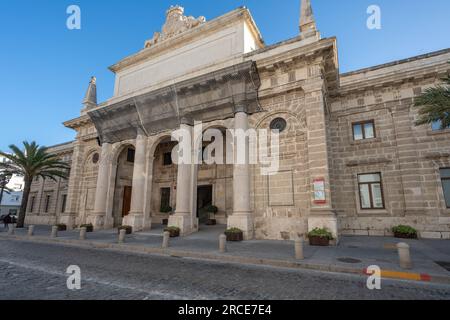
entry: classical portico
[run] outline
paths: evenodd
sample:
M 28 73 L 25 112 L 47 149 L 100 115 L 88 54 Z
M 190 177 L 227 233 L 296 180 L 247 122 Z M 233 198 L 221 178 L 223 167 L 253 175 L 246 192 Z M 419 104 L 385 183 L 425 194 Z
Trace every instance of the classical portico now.
M 146 190 L 146 186 L 151 185 L 153 155 L 148 154 L 147 150 L 157 148 L 153 144 L 158 142 L 158 126 L 165 124 L 163 134 L 170 136 L 173 131 L 182 129 L 192 133 L 193 157 L 198 156 L 199 147 L 193 139 L 194 120 L 210 123 L 227 119 L 234 119 L 234 128 L 245 130 L 249 128 L 248 115 L 259 111 L 259 103 L 256 95 L 259 85 L 259 79 L 254 63 L 246 62 L 189 80 L 167 88 L 164 88 L 114 104 L 97 108 L 87 111 L 98 131 L 102 145 L 102 150 L 98 176 L 94 212 L 90 221 L 98 228 L 104 228 L 107 217 L 108 191 L 113 187 L 109 184 L 114 182 L 110 175 L 115 171 L 111 169 L 111 160 L 116 156 L 111 152 L 125 141 L 134 141 L 135 149 L 131 204 L 131 210 L 123 220 L 123 225 L 131 225 L 137 231 L 151 226 L 151 219 L 144 209 L 150 195 Z M 174 214 L 170 216 L 169 225 L 179 227 L 184 236 L 198 230 L 198 220 L 196 216 L 197 165 L 194 161 L 190 164 L 178 164 L 178 170 L 176 186 L 176 209 Z M 250 164 L 235 164 L 233 172 L 233 194 L 234 204 L 233 213 L 228 219 L 228 226 L 238 227 L 244 230 L 247 238 L 253 238 L 252 211 L 250 201 Z M 248 141 L 246 140 L 246 153 L 248 153 Z

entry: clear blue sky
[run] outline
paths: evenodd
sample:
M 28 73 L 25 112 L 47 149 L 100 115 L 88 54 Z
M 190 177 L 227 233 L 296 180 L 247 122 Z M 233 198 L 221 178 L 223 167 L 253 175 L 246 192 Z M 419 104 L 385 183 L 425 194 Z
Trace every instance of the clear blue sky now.
M 43 145 L 51 145 L 72 140 L 75 132 L 63 127 L 62 122 L 78 116 L 82 99 L 91 75 L 97 76 L 99 103 L 112 96 L 114 77 L 107 67 L 142 48 L 145 40 L 151 37 L 154 31 L 159 31 L 164 21 L 165 10 L 172 4 L 179 4 L 185 7 L 187 15 L 204 15 L 209 20 L 243 5 L 250 9 L 268 45 L 296 36 L 298 32 L 299 0 L 127 0 L 0 0 L 0 150 L 6 150 L 10 143 L 18 144 L 25 140 L 34 140 Z M 318 25 L 323 37 L 337 36 L 341 72 L 349 71 L 450 47 L 450 0 L 313 0 L 313 7 Z M 82 15 L 82 30 L 72 32 L 66 28 L 66 8 L 72 4 L 80 5 Z M 382 30 L 371 31 L 366 28 L 366 8 L 372 4 L 380 5 L 382 12 Z

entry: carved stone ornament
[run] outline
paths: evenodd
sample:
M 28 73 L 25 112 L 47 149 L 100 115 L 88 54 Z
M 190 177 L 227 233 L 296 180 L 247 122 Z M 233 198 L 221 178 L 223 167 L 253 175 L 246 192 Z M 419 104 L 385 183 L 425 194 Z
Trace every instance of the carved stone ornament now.
M 184 7 L 178 6 L 171 6 L 169 10 L 166 13 L 166 21 L 162 28 L 162 32 L 155 32 L 153 38 L 145 42 L 145 48 L 148 48 L 157 44 L 158 43 L 182 33 L 198 26 L 206 22 L 205 17 L 201 16 L 197 18 L 190 16 L 184 16 Z

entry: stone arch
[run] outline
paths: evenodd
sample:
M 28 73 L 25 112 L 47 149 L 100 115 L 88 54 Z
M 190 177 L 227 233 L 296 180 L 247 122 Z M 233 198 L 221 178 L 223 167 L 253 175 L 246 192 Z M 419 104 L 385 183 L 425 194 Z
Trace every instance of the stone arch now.
M 202 128 L 202 134 L 212 129 L 217 129 L 222 132 L 223 140 L 223 164 L 207 164 L 202 162 L 197 168 L 197 190 L 194 190 L 194 193 L 197 198 L 197 212 L 200 224 L 199 228 L 202 228 L 201 224 L 210 218 L 213 218 L 220 224 L 226 224 L 228 216 L 232 214 L 233 208 L 233 193 L 232 189 L 233 181 L 233 165 L 226 164 L 226 146 L 227 142 L 226 138 L 226 134 L 228 130 L 233 128 L 233 119 L 225 120 L 211 122 Z M 218 208 L 218 212 L 212 217 L 206 212 L 206 208 L 210 205 L 214 205 Z M 209 142 L 202 142 L 202 147 L 206 147 Z
M 117 162 L 118 158 L 125 148 L 132 147 L 135 149 L 136 148 L 135 141 L 131 140 L 127 140 L 119 143 L 114 144 L 112 147 L 111 156 L 110 160 L 113 165 L 117 165 Z
M 255 124 L 255 129 L 260 129 L 263 124 L 269 119 L 274 119 L 284 114 L 296 119 L 297 122 L 299 126 L 299 128 L 297 128 L 306 132 L 307 128 L 306 127 L 306 120 L 305 116 L 297 113 L 294 113 L 288 110 L 281 109 L 281 110 L 272 111 L 264 114 L 264 116 L 257 120 Z
M 113 196 L 108 199 L 106 223 L 110 226 L 116 227 L 122 225 L 123 217 L 129 213 L 129 209 L 131 205 L 132 180 L 133 178 L 134 162 L 132 163 L 128 161 L 128 149 L 132 147 L 135 151 L 135 141 L 131 140 L 127 140 L 119 143 L 117 143 L 112 146 L 111 157 L 109 160 L 110 170 L 109 194 Z
M 175 207 L 177 175 L 177 166 L 173 164 L 165 166 L 163 158 L 165 152 L 171 151 L 171 146 L 176 145 L 176 141 L 171 142 L 171 132 L 164 132 L 150 138 L 148 145 L 147 154 L 148 161 L 152 161 L 152 165 L 148 167 L 151 169 L 151 185 L 149 194 L 150 200 L 149 214 L 153 223 L 160 224 L 164 220 L 169 218 L 170 212 L 161 212 L 163 197 L 163 192 L 167 192 L 169 189 L 168 201 L 167 205 L 171 207 L 174 211 Z
M 169 132 L 164 132 L 166 133 L 161 133 L 156 136 L 152 137 L 152 142 L 147 151 L 147 158 L 150 159 L 153 157 L 157 148 L 161 142 L 167 140 L 165 139 L 171 140 L 171 133 Z

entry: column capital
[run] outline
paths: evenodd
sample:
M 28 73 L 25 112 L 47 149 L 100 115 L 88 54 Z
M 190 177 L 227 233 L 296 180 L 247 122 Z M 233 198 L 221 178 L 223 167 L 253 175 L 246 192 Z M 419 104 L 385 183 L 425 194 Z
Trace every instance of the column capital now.
M 243 103 L 238 103 L 234 105 L 234 114 L 239 113 L 248 113 L 248 108 L 247 104 L 246 104 L 242 102 Z
M 180 125 L 184 125 L 193 126 L 194 124 L 194 120 L 193 122 L 192 116 L 187 114 L 187 115 L 182 116 L 180 119 Z
M 144 130 L 142 129 L 144 128 L 138 127 L 136 130 L 136 139 L 144 138 L 147 137 L 147 136 Z

